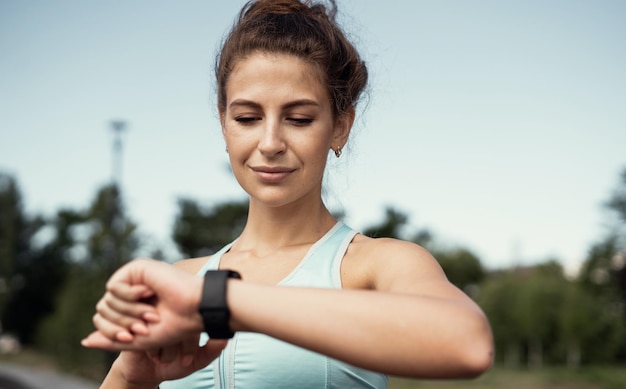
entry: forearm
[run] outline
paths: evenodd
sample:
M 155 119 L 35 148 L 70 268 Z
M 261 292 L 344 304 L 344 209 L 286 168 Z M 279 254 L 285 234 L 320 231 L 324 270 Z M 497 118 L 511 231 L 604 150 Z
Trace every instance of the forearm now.
M 364 368 L 395 375 L 429 378 L 474 376 L 485 370 L 491 362 L 492 342 L 488 323 L 481 311 L 469 302 L 421 296 L 368 291 L 271 287 L 251 283 L 234 281 L 229 283 L 228 302 L 232 313 L 231 324 L 234 330 L 259 332 Z

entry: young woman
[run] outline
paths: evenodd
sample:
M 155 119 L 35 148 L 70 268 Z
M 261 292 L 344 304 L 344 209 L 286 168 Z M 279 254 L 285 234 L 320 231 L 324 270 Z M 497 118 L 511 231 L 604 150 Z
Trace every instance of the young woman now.
M 240 237 L 212 256 L 185 260 L 173 266 L 153 261 L 132 261 L 110 280 L 107 293 L 98 305 L 94 321 L 98 331 L 85 339 L 84 345 L 122 351 L 102 386 L 114 388 L 307 388 L 384 388 L 387 374 L 424 378 L 475 377 L 491 367 L 493 346 L 489 324 L 477 305 L 448 281 L 435 259 L 424 249 L 412 243 L 391 239 L 371 239 L 335 220 L 322 201 L 322 182 L 328 156 L 339 158 L 349 138 L 357 103 L 367 82 L 367 68 L 324 5 L 288 0 L 260 0 L 247 3 L 224 44 L 216 64 L 218 107 L 224 139 L 234 175 L 250 197 L 248 221 Z M 224 297 L 227 310 L 226 332 L 235 332 L 232 340 L 197 341 L 204 323 L 197 309 L 208 293 L 201 277 L 219 269 L 235 270 L 243 279 L 222 279 Z M 152 305 L 138 301 L 152 295 Z

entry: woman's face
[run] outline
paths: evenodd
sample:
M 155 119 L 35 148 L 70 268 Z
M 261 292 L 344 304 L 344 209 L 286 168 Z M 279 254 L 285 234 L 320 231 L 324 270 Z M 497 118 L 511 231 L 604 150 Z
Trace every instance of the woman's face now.
M 238 61 L 226 84 L 226 108 L 220 115 L 224 135 L 233 171 L 238 181 L 251 198 L 269 206 L 276 207 L 321 197 L 322 180 L 329 150 L 344 146 L 350 129 L 351 120 L 334 120 L 329 96 L 316 68 L 300 59 L 289 55 L 255 54 Z

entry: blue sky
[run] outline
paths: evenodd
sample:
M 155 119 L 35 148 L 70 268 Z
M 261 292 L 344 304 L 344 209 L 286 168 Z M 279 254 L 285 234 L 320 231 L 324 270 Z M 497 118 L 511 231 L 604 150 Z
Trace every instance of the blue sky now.
M 619 172 L 626 166 L 626 2 L 620 1 L 386 1 L 339 1 L 341 19 L 371 68 L 370 91 L 349 147 L 340 160 L 330 165 L 328 202 L 346 207 L 348 223 L 357 229 L 382 220 L 386 204 L 409 213 L 412 228 L 430 228 L 443 242 L 470 247 L 490 267 L 532 263 L 556 256 L 571 270 L 581 263 L 590 245 L 605 233 L 607 216 L 601 206 L 616 186 Z M 17 176 L 29 211 L 50 214 L 61 206 L 85 207 L 112 173 L 110 120 L 128 120 L 124 141 L 122 181 L 130 213 L 153 245 L 167 245 L 178 197 L 187 196 L 206 202 L 243 198 L 243 194 L 225 167 L 227 160 L 214 107 L 212 69 L 215 51 L 243 1 L 155 1 L 105 2 L 69 0 L 31 1 L 8 0 L 0 2 L 0 168 Z

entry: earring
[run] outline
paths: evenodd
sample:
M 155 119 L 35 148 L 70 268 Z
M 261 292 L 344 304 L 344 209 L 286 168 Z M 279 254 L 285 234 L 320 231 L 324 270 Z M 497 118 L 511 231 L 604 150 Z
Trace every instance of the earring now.
M 342 149 L 341 147 L 337 147 L 336 151 L 335 149 L 334 151 L 336 158 L 340 158 L 340 157 L 342 154 Z
M 229 151 L 227 145 L 225 148 L 225 151 L 228 155 Z

